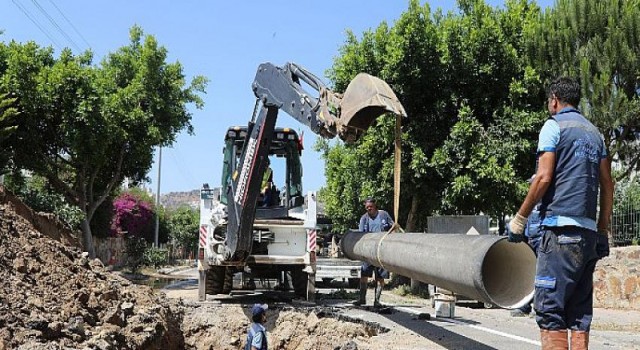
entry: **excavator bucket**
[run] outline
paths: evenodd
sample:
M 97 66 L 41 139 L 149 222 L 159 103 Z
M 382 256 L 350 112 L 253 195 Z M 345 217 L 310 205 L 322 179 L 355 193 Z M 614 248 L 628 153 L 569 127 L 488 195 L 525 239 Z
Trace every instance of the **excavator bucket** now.
M 392 113 L 406 117 L 406 113 L 402 105 L 393 91 L 386 82 L 374 76 L 364 73 L 359 73 L 349 84 L 340 102 L 340 122 L 349 129 L 353 129 L 366 130 L 373 122 L 378 117 L 386 113 Z

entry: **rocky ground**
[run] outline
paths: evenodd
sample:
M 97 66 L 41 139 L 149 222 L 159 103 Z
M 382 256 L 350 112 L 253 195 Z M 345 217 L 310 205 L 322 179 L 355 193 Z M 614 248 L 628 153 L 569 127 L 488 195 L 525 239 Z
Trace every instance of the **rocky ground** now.
M 241 349 L 244 344 L 249 321 L 249 308 L 252 303 L 197 302 L 197 288 L 191 276 L 183 287 L 161 292 L 132 282 L 117 273 L 109 271 L 97 260 L 91 260 L 81 252 L 77 234 L 66 230 L 50 216 L 35 213 L 0 188 L 0 332 L 0 350 L 11 349 L 152 349 Z M 269 348 L 285 350 L 300 349 L 368 350 L 397 349 L 486 349 L 488 344 L 493 344 L 491 348 L 513 348 L 514 339 L 477 333 L 477 324 L 498 329 L 508 329 L 514 333 L 537 339 L 535 322 L 532 318 L 510 319 L 506 310 L 460 309 L 460 321 L 433 320 L 425 323 L 417 316 L 399 312 L 388 315 L 368 313 L 360 309 L 342 308 L 343 312 L 334 312 L 330 302 L 323 307 L 270 301 L 267 324 Z M 640 312 L 633 311 L 597 309 L 593 330 L 598 337 L 593 339 L 594 349 L 607 348 L 614 344 L 627 344 L 619 348 L 639 348 L 633 339 L 640 329 Z M 386 293 L 383 301 L 395 305 L 427 304 L 424 300 L 411 300 Z M 517 346 L 522 350 L 540 347 L 530 342 Z M 629 287 L 626 295 L 634 296 L 636 291 Z M 485 336 L 481 342 L 474 339 Z M 353 299 L 353 294 L 343 299 Z
M 66 230 L 52 218 L 35 213 L 0 187 L 0 326 L 0 349 L 208 349 L 238 349 L 243 345 L 249 320 L 247 307 L 199 304 L 194 301 L 170 298 L 145 286 L 138 285 L 106 269 L 99 260 L 91 260 L 81 251 L 75 234 Z M 351 339 L 366 339 L 380 331 L 363 323 L 351 322 L 323 316 L 324 310 L 281 308 L 270 311 L 269 328 L 278 330 L 269 334 L 270 349 L 355 349 Z
M 180 304 L 157 295 L 148 287 L 138 286 L 106 270 L 98 260 L 90 260 L 79 250 L 73 235 L 58 224 L 43 225 L 43 220 L 51 220 L 32 212 L 5 192 L 0 190 L 0 314 L 0 349 L 182 349 L 185 343 L 180 330 L 184 311 Z

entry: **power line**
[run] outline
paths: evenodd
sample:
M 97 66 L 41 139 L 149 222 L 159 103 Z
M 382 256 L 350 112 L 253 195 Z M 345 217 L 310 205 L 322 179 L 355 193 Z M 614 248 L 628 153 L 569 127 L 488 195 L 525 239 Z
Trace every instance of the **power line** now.
M 62 34 L 63 37 L 67 39 L 67 40 L 73 47 L 79 51 L 83 51 L 80 48 L 73 40 L 58 24 L 48 13 L 38 2 L 37 0 L 31 0 L 32 2 L 37 8 L 48 20 L 58 31 L 58 32 Z
M 11 0 L 19 9 L 31 22 L 37 26 L 40 31 L 48 37 L 51 41 L 58 49 L 62 49 L 61 47 L 57 42 L 38 22 L 35 18 L 31 16 L 31 15 L 23 5 L 19 3 L 15 0 Z
M 171 147 L 173 148 L 169 148 L 172 159 L 177 166 L 177 168 L 182 176 L 186 180 L 192 184 L 196 184 L 197 187 L 198 181 L 196 181 L 192 174 L 181 160 L 182 158 L 179 153 L 178 149 Z
M 60 14 L 75 32 L 84 42 L 90 49 L 92 47 L 91 46 L 87 40 L 85 38 L 77 29 L 73 24 L 60 9 L 53 1 L 54 0 L 49 0 L 49 1 Z

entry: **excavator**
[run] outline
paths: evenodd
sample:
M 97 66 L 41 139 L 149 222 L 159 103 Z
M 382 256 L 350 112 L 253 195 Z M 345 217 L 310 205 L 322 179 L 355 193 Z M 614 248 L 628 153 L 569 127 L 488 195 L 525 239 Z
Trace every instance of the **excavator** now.
M 359 73 L 348 85 L 343 94 L 332 91 L 317 77 L 295 62 L 277 66 L 271 63 L 262 63 L 258 68 L 252 87 L 256 100 L 254 112 L 247 126 L 229 128 L 225 136 L 224 165 L 221 187 L 218 194 L 205 183 L 201 191 L 199 252 L 198 257 L 199 281 L 199 300 L 205 300 L 207 294 L 228 294 L 233 286 L 232 276 L 237 272 L 247 273 L 252 279 L 275 278 L 282 282 L 290 274 L 295 293 L 311 301 L 315 293 L 317 215 L 315 193 L 302 194 L 301 185 L 302 171 L 299 158 L 301 154 L 299 135 L 290 128 L 275 128 L 280 110 L 325 139 L 337 137 L 346 142 L 353 142 L 363 135 L 378 117 L 390 113 L 405 118 L 406 112 L 393 91 L 385 81 L 365 73 Z M 286 160 L 286 189 L 275 203 L 265 203 L 262 193 L 264 176 L 270 157 L 280 157 Z

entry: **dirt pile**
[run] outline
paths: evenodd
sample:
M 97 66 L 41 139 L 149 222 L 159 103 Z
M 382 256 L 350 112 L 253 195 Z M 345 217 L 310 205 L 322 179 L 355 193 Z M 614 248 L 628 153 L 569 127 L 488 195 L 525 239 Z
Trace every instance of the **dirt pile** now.
M 316 310 L 270 308 L 267 312 L 267 320 L 266 326 L 269 349 L 304 350 L 347 349 L 358 350 L 358 344 L 367 343 L 368 339 L 378 334 L 381 330 L 363 324 L 339 320 Z M 249 309 L 236 305 L 201 305 L 193 303 L 193 310 L 185 315 L 183 326 L 183 332 L 187 348 L 202 350 L 228 350 L 237 349 L 245 345 L 247 330 L 250 324 Z M 361 345 L 360 349 L 368 349 L 371 347 Z
M 136 285 L 106 270 L 99 260 L 90 260 L 79 250 L 77 241 L 58 224 L 49 222 L 33 212 L 0 187 L 0 281 L 0 349 L 122 349 L 184 349 L 184 340 L 180 329 L 183 309 L 177 304 L 155 294 L 150 288 Z
M 99 350 L 142 349 L 146 350 L 199 349 L 238 349 L 244 345 L 250 317 L 248 307 L 236 304 L 216 305 L 168 297 L 163 293 L 156 293 L 149 287 L 134 284 L 105 268 L 99 260 L 91 260 L 81 251 L 77 234 L 67 230 L 49 216 L 35 213 L 0 186 L 0 304 L 0 350 L 11 349 L 95 349 Z M 267 334 L 270 349 L 343 349 L 372 349 L 368 345 L 370 339 L 380 331 L 369 325 L 340 320 L 312 308 L 275 308 L 268 310 Z

